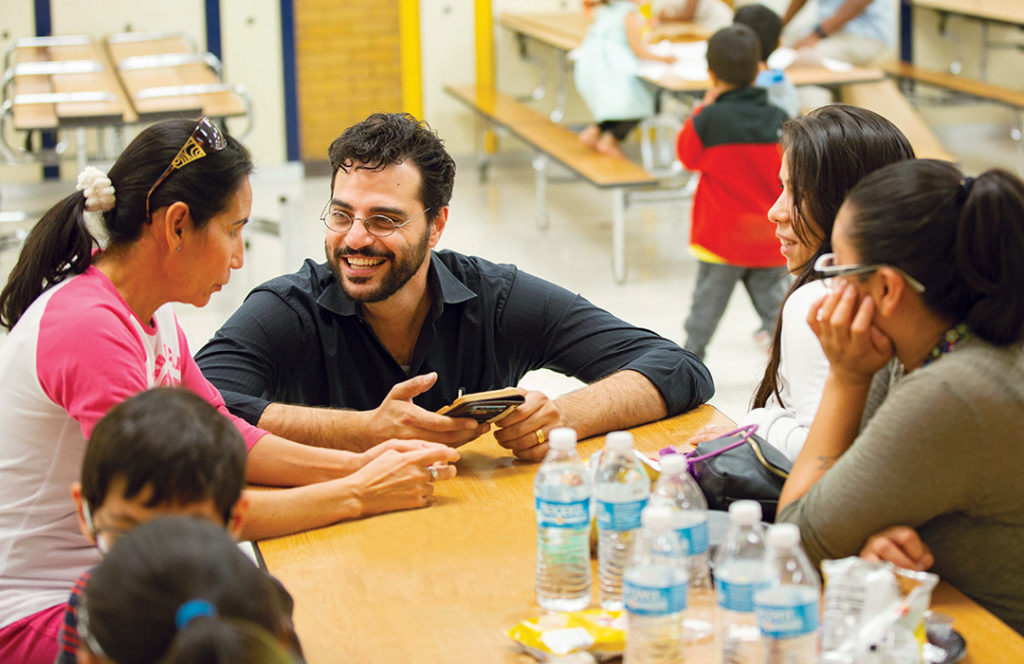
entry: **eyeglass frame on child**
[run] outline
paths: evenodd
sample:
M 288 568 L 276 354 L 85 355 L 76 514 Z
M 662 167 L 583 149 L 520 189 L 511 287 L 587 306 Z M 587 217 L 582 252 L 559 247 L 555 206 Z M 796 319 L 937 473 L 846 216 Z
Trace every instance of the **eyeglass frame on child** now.
M 126 531 L 114 528 L 97 528 L 94 524 L 92 510 L 89 503 L 83 497 L 82 504 L 82 511 L 85 522 L 90 534 L 94 541 L 97 549 L 104 555 L 108 553 L 117 539 L 123 535 Z M 110 533 L 105 538 L 104 533 Z
M 835 260 L 835 253 L 824 253 L 816 259 L 813 270 L 822 275 L 828 287 L 830 279 L 846 276 L 869 274 L 885 267 L 892 269 L 905 279 L 912 289 L 919 293 L 925 292 L 925 286 L 919 281 L 900 268 L 892 265 L 882 264 L 864 265 L 860 264 L 840 265 L 828 265 L 829 261 Z
M 198 120 L 193 130 L 183 146 L 179 150 L 169 165 L 150 188 L 147 193 L 145 202 L 146 206 L 146 220 L 151 219 L 150 198 L 153 193 L 169 176 L 173 171 L 178 170 L 192 162 L 220 151 L 227 147 L 227 142 L 221 130 L 204 114 Z
M 330 207 L 333 201 L 329 200 L 323 208 L 320 218 L 325 227 L 334 232 L 343 233 L 349 232 L 356 221 L 360 221 L 371 236 L 382 238 L 390 236 L 397 230 L 405 226 L 417 218 L 427 213 L 429 209 L 427 208 L 399 223 L 384 214 L 377 214 L 362 218 L 356 217 L 342 210 L 330 211 Z M 341 229 L 334 227 L 329 220 L 329 215 L 338 212 L 350 221 Z M 385 228 L 386 232 L 375 232 L 371 228 L 371 224 L 376 219 L 386 220 L 387 224 Z

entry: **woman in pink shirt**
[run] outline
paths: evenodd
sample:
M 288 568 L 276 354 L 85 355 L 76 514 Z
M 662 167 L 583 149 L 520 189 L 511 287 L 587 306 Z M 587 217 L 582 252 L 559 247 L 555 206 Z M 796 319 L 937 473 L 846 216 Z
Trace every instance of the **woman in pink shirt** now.
M 271 537 L 385 511 L 423 506 L 429 502 L 434 480 L 454 476 L 457 453 L 444 446 L 416 441 L 389 441 L 360 454 L 303 445 L 269 434 L 228 414 L 220 394 L 205 379 L 194 362 L 170 302 L 203 306 L 243 263 L 242 229 L 250 215 L 252 162 L 246 149 L 204 117 L 197 122 L 172 120 L 148 127 L 128 146 L 107 175 L 88 168 L 79 178 L 79 191 L 58 202 L 34 227 L 0 297 L 0 323 L 11 331 L 0 350 L 0 536 L 0 661 L 53 662 L 62 604 L 74 579 L 98 562 L 97 552 L 78 531 L 68 488 L 77 475 L 91 429 L 110 407 L 135 393 L 156 385 L 184 385 L 207 400 L 238 425 L 248 447 L 247 480 L 252 483 L 294 488 L 248 494 L 250 523 L 243 535 L 250 540 Z

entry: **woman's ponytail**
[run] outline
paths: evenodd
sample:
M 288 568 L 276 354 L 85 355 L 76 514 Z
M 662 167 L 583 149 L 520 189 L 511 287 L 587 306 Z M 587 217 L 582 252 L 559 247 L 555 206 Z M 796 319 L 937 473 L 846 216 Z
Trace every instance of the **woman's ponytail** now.
M 955 263 L 969 295 L 969 305 L 964 315 L 964 321 L 977 334 L 995 345 L 1006 345 L 1024 340 L 1024 271 L 1020 268 L 1024 253 L 1024 182 L 1008 172 L 992 168 L 975 179 L 967 178 L 960 184 L 961 207 L 956 226 Z
M 43 291 L 70 276 L 84 272 L 91 263 L 93 250 L 99 246 L 86 227 L 83 215 L 85 211 L 85 195 L 81 192 L 77 192 L 65 198 L 49 210 L 32 229 L 0 295 L 0 324 L 9 330 L 15 325 L 30 305 Z
M 881 264 L 897 266 L 926 286 L 921 298 L 932 311 L 954 323 L 965 322 L 975 335 L 994 345 L 1005 346 L 1024 341 L 1024 271 L 1020 268 L 1024 250 L 1024 183 L 1016 176 L 999 168 L 986 171 L 975 179 L 965 178 L 955 166 L 946 162 L 922 159 L 892 164 L 868 176 L 852 190 L 846 202 L 855 218 L 847 233 L 863 264 Z

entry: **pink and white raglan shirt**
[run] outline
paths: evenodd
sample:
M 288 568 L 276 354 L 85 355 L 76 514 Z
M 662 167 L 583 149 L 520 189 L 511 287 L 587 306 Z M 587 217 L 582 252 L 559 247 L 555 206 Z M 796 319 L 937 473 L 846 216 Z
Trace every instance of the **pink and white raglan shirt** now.
M 98 552 L 79 532 L 68 486 L 78 478 L 88 438 L 95 424 L 110 408 L 130 396 L 151 387 L 181 385 L 194 391 L 235 422 L 249 450 L 265 432 L 229 414 L 219 392 L 204 378 L 190 354 L 185 337 L 169 304 L 158 309 L 149 325 L 141 322 L 102 272 L 91 266 L 85 273 L 73 277 L 46 291 L 29 307 L 0 348 L 0 628 L 39 611 L 65 602 L 74 579 L 99 562 Z

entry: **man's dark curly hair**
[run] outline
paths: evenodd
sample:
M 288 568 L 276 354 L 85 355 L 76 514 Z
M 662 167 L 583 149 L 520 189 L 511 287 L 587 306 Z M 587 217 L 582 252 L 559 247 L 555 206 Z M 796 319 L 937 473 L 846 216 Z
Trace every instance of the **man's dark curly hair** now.
M 332 191 L 335 177 L 339 169 L 347 172 L 351 169 L 379 170 L 408 161 L 416 165 L 421 175 L 419 198 L 432 220 L 441 209 L 449 204 L 454 184 L 455 162 L 445 149 L 442 139 L 425 123 L 406 113 L 377 113 L 350 127 L 332 142 L 328 152 L 332 170 Z

